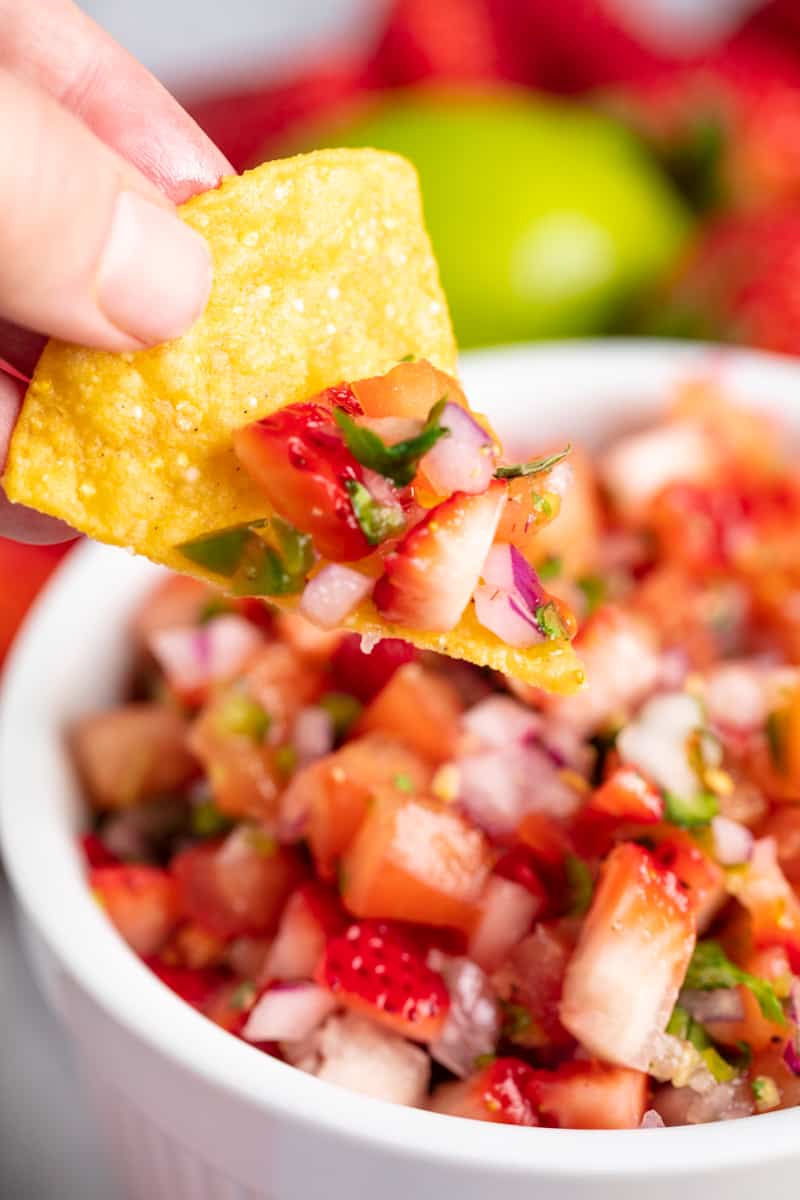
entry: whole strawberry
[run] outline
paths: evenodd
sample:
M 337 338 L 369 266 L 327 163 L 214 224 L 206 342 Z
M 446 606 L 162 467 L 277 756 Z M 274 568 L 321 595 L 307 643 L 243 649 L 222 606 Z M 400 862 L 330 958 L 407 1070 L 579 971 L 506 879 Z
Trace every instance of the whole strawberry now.
M 800 211 L 784 210 L 731 216 L 713 221 L 704 231 L 680 269 L 655 304 L 647 327 L 652 331 L 672 335 L 700 337 L 732 341 L 787 354 L 800 354 Z

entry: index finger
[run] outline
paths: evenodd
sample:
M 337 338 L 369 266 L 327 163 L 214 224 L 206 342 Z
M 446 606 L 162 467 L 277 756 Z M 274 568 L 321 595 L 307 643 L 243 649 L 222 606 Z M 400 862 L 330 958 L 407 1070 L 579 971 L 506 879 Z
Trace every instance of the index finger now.
M 149 178 L 172 202 L 180 203 L 195 193 L 216 187 L 223 175 L 234 173 L 231 165 L 168 91 L 149 72 L 69 0 L 37 0 L 37 4 L 20 4 L 18 0 L 0 0 L 0 66 L 48 91 L 105 142 Z

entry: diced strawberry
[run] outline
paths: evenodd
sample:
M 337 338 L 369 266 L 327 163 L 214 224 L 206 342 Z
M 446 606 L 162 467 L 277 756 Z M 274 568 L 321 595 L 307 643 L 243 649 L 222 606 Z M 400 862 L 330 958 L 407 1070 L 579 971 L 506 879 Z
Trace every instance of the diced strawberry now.
M 426 420 L 433 406 L 445 396 L 449 401 L 468 407 L 466 398 L 457 380 L 433 367 L 426 359 L 398 364 L 384 375 L 356 381 L 352 385 L 352 389 L 363 411 L 368 417 L 377 418 L 390 417 Z
M 273 619 L 279 638 L 302 658 L 317 664 L 327 664 L 338 651 L 343 638 L 341 632 L 322 630 L 299 613 L 299 612 L 278 612 Z
M 787 804 L 775 809 L 766 820 L 762 830 L 763 836 L 768 836 L 775 840 L 779 865 L 789 882 L 796 888 L 800 887 L 800 806 Z
M 389 553 L 384 560 L 386 574 L 378 580 L 373 596 L 377 609 L 388 621 L 419 629 L 445 632 L 455 627 L 469 603 L 494 538 L 508 488 L 502 480 L 493 480 L 486 492 L 478 495 L 455 494 L 434 508 L 406 534 L 395 550 Z
M 89 884 L 95 896 L 118 931 L 132 949 L 142 956 L 155 954 L 161 949 L 180 918 L 180 900 L 174 881 L 167 871 L 152 866 L 123 864 L 93 868 L 89 873 Z
M 120 861 L 117 856 L 110 851 L 98 835 L 94 833 L 86 833 L 80 837 L 80 846 L 87 865 L 92 868 L 117 865 Z
M 346 908 L 357 916 L 395 919 L 470 930 L 477 916 L 479 899 L 489 872 L 491 852 L 484 835 L 465 820 L 456 810 L 438 802 L 384 788 L 377 792 L 357 836 L 343 861 L 342 894 Z
M 429 1041 L 436 1037 L 443 1025 L 449 1008 L 449 996 L 442 977 L 427 966 L 424 954 L 402 931 L 384 922 L 364 921 L 351 926 L 344 935 L 330 940 L 317 973 L 317 982 L 330 989 L 345 1006 L 369 1016 L 412 1040 Z
M 170 868 L 177 883 L 183 913 L 222 939 L 243 934 L 269 933 L 274 929 L 286 898 L 302 876 L 301 863 L 293 851 L 276 847 L 262 831 L 242 826 L 223 842 L 206 842 L 178 853 Z
M 703 933 L 726 901 L 725 872 L 692 838 L 687 832 L 666 825 L 663 830 L 653 832 L 657 843 L 654 853 L 655 859 L 674 874 L 687 894 L 694 912 L 695 926 L 699 933 Z
M 352 694 L 366 704 L 385 686 L 400 667 L 416 658 L 417 652 L 413 646 L 399 639 L 383 638 L 368 653 L 361 649 L 361 636 L 357 634 L 345 634 L 331 657 L 330 667 L 333 681 L 337 689 Z
M 616 846 L 606 861 L 566 975 L 560 1013 L 563 1024 L 589 1052 L 611 1063 L 646 1070 L 652 1058 L 657 1035 L 665 1030 L 695 945 L 694 921 L 689 900 L 672 872 L 660 866 L 649 852 L 632 842 Z
M 186 921 L 175 932 L 167 945 L 163 948 L 161 958 L 171 965 L 195 969 L 218 965 L 225 959 L 227 947 L 224 940 L 204 927 L 192 921 Z
M 202 1010 L 207 1018 L 220 1027 L 237 1036 L 241 1034 L 249 1013 L 257 997 L 257 990 L 246 983 L 234 979 L 223 982 L 204 1002 Z
M 531 812 L 524 817 L 517 830 L 517 837 L 522 844 L 530 850 L 536 861 L 547 866 L 558 866 L 573 849 L 571 840 L 564 826 L 554 818 L 545 813 Z
M 494 874 L 512 881 L 518 884 L 530 892 L 537 901 L 540 909 L 544 907 L 547 898 L 545 888 L 536 869 L 536 856 L 528 847 L 520 845 L 513 847 L 504 853 L 494 866 Z
M 526 1091 L 537 1109 L 542 1124 L 575 1129 L 633 1129 L 639 1126 L 647 1106 L 648 1076 L 644 1071 L 589 1062 L 570 1062 L 553 1071 L 537 1070 L 532 1072 Z
M 573 1044 L 573 1039 L 561 1023 L 559 1012 L 565 974 L 575 940 L 559 922 L 539 922 L 533 931 L 512 950 L 507 960 L 492 977 L 493 987 L 506 1003 L 525 1014 L 512 1032 L 512 1040 L 518 1044 L 538 1049 L 563 1048 Z
M 498 875 L 491 875 L 479 904 L 479 913 L 472 931 L 468 947 L 468 955 L 486 971 L 492 971 L 497 968 L 510 951 L 528 932 L 544 901 L 544 893 L 540 883 L 538 895 L 529 886 Z
M 161 704 L 135 703 L 81 719 L 72 731 L 72 742 L 76 761 L 91 800 L 99 808 L 119 808 L 131 806 L 185 786 L 197 772 L 197 762 L 187 746 L 187 725 L 179 714 Z
M 477 1120 L 521 1126 L 535 1126 L 540 1123 L 528 1090 L 534 1073 L 528 1064 L 515 1057 L 499 1058 L 465 1081 L 441 1085 L 433 1095 L 430 1106 L 434 1111 Z
M 298 529 L 310 535 L 319 554 L 332 561 L 353 561 L 367 556 L 372 550 L 356 518 L 346 484 L 348 480 L 363 481 L 363 469 L 348 450 L 328 407 L 308 402 L 286 406 L 270 416 L 234 432 L 234 448 L 245 468 L 265 494 L 274 510 Z
M 226 982 L 226 973 L 216 968 L 193 968 L 167 964 L 161 958 L 151 956 L 145 959 L 148 966 L 165 985 L 187 1003 L 199 1010 L 203 1011 L 210 1000 Z
M 753 940 L 756 947 L 773 946 L 784 946 L 794 971 L 800 971 L 800 900 L 778 864 L 776 843 L 772 837 L 764 837 L 755 842 L 752 855 L 747 865 L 728 880 L 728 889 L 733 892 L 750 915 Z
M 288 980 L 311 979 L 321 959 L 328 939 L 342 931 L 347 921 L 336 895 L 315 881 L 302 884 L 289 898 L 283 911 L 275 938 L 270 948 L 264 968 L 264 979 Z
M 358 722 L 357 733 L 380 732 L 401 742 L 430 762 L 440 763 L 451 759 L 456 753 L 461 735 L 460 722 L 462 706 L 457 690 L 448 680 L 414 662 L 410 662 L 396 670 L 389 681 L 365 709 Z
M 187 625 L 163 629 L 149 636 L 147 646 L 164 674 L 171 691 L 185 704 L 196 705 L 204 703 L 212 687 L 232 679 L 243 670 L 263 643 L 262 636 L 251 623 L 240 616 L 229 614 L 220 616 L 200 626 Z
M 595 811 L 623 820 L 639 823 L 656 823 L 662 820 L 664 812 L 664 800 L 658 788 L 637 768 L 624 765 L 615 768 L 602 785 L 593 792 L 589 803 Z
M 337 859 L 346 851 L 358 831 L 375 787 L 398 787 L 415 795 L 426 791 L 431 780 L 431 770 L 427 763 L 402 744 L 377 732 L 367 734 L 350 742 L 337 751 L 307 766 L 295 775 L 281 798 L 281 811 L 289 821 L 293 813 L 305 814 L 301 826 L 307 837 L 319 874 L 324 878 L 334 878 Z

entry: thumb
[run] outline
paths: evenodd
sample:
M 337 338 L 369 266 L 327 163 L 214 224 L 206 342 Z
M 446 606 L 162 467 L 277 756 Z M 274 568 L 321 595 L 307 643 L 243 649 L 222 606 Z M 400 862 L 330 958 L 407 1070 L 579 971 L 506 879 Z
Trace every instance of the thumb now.
M 5 181 L 0 200 L 0 317 L 65 340 L 116 351 L 134 350 L 180 335 L 203 310 L 211 284 L 211 261 L 205 240 L 182 222 L 171 205 L 155 188 L 46 93 L 0 69 L 0 176 Z

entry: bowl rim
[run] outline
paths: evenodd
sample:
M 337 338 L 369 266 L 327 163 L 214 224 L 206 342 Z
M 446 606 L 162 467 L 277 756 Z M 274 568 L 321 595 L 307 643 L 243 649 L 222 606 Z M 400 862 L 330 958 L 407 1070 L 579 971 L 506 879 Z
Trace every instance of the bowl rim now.
M 70 555 L 40 595 L 27 618 L 6 665 L 0 697 L 0 832 L 7 871 L 20 906 L 65 970 L 116 1021 L 181 1068 L 262 1111 L 383 1152 L 490 1172 L 493 1177 L 602 1175 L 641 1176 L 660 1172 L 673 1178 L 756 1164 L 796 1153 L 800 1110 L 787 1110 L 711 1125 L 624 1131 L 525 1129 L 465 1120 L 377 1101 L 324 1083 L 229 1036 L 173 995 L 118 937 L 93 900 L 85 882 L 76 846 L 64 820 L 48 823 L 30 819 L 30 809 L 17 801 L 34 766 L 25 726 L 41 683 L 41 666 L 58 642 L 61 614 L 77 594 L 92 598 L 99 575 L 113 562 L 134 581 L 154 578 L 160 569 L 89 542 Z M 481 350 L 463 359 L 473 373 L 492 372 L 510 361 L 535 374 L 537 368 L 586 374 L 587 368 L 600 365 L 623 376 L 631 360 L 660 373 L 722 355 L 734 374 L 764 376 L 779 407 L 791 387 L 800 397 L 800 363 L 780 356 L 693 344 L 622 339 Z M 64 748 L 52 752 L 64 760 Z M 43 875 L 52 886 L 41 888 Z

